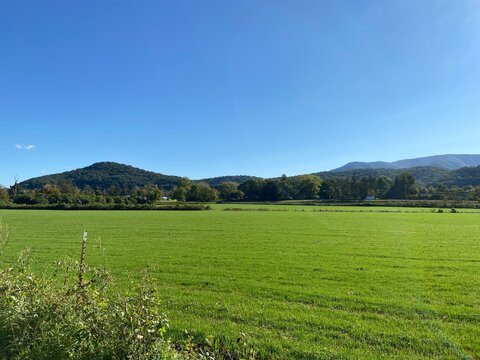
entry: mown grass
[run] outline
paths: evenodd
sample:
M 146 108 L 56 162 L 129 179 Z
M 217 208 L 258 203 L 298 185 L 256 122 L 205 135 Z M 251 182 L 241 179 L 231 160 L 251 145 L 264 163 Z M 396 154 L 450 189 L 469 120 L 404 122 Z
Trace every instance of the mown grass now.
M 10 240 L 5 253 L 5 261 L 12 261 L 21 248 L 30 247 L 38 263 L 48 264 L 65 255 L 79 257 L 82 228 L 90 230 L 86 261 L 91 265 L 107 265 L 121 286 L 130 287 L 129 277 L 148 265 L 157 279 L 161 297 L 174 328 L 170 336 L 181 336 L 183 329 L 190 329 L 195 336 L 224 335 L 233 341 L 243 332 L 255 344 L 262 358 L 282 359 L 355 358 L 448 358 L 457 359 L 480 358 L 480 214 L 416 212 L 357 212 L 324 212 L 317 212 L 290 207 L 285 211 L 220 211 L 233 205 L 218 205 L 211 211 L 194 212 L 110 211 L 0 211 L 0 216 L 11 228 Z

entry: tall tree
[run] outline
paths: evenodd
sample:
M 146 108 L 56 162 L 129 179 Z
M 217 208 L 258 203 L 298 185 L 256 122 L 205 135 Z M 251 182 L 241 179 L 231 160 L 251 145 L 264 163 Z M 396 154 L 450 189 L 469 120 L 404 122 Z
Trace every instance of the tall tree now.
M 5 188 L 1 187 L 0 188 L 0 203 L 8 203 L 10 200 L 8 192 Z
M 186 201 L 205 202 L 209 202 L 217 200 L 217 194 L 216 190 L 212 188 L 206 183 L 194 183 L 187 192 L 186 197 Z
M 392 187 L 393 186 L 393 182 L 392 181 L 389 177 L 385 176 L 381 176 L 376 179 L 377 187 L 377 191 L 376 196 L 383 199 L 387 197 L 387 195 Z
M 237 201 L 242 200 L 244 195 L 242 191 L 238 189 L 238 184 L 234 182 L 223 182 L 217 186 L 218 194 L 221 199 L 227 201 Z
M 390 193 L 390 197 L 396 199 L 406 199 L 416 194 L 417 190 L 415 178 L 411 174 L 407 172 L 403 172 L 396 177 L 394 181 L 393 187 L 391 189 Z
M 280 190 L 280 198 L 284 200 L 293 199 L 294 197 L 294 185 L 291 178 L 287 177 L 284 173 L 280 179 L 278 183 Z
M 280 188 L 278 181 L 273 180 L 269 179 L 264 182 L 261 192 L 262 196 L 262 200 L 271 201 L 275 201 L 279 200 L 281 195 Z
M 322 182 L 322 183 L 320 187 L 319 194 L 320 198 L 323 199 L 327 200 L 338 199 L 339 195 L 337 188 L 337 184 L 335 180 L 331 179 L 327 179 Z
M 171 190 L 170 195 L 170 197 L 175 200 L 182 201 L 186 201 L 186 198 L 188 189 L 185 187 L 175 187 Z
M 157 185 L 145 185 L 137 191 L 138 195 L 137 198 L 139 203 L 143 202 L 150 203 L 148 204 L 153 204 L 158 201 L 161 197 L 163 193 L 161 189 L 159 189 Z
M 242 191 L 244 195 L 245 200 L 250 201 L 256 201 L 261 200 L 262 194 L 262 190 L 264 182 L 265 181 L 260 179 L 258 180 L 248 180 L 239 185 L 238 189 Z
M 304 175 L 299 178 L 298 185 L 298 197 L 301 199 L 314 199 L 318 197 L 321 184 L 321 180 L 318 176 L 312 175 Z

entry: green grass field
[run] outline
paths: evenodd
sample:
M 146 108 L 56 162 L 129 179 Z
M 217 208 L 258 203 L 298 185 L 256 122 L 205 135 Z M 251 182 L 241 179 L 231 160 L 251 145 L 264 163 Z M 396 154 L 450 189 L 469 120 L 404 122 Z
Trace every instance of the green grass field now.
M 225 335 L 233 340 L 243 331 L 256 346 L 262 358 L 289 359 L 353 358 L 358 359 L 384 358 L 407 359 L 427 358 L 440 359 L 480 359 L 480 213 L 435 214 L 429 209 L 391 209 L 398 212 L 369 212 L 370 208 L 351 208 L 352 212 L 315 212 L 312 206 L 269 206 L 271 211 L 221 211 L 238 205 L 215 205 L 213 211 L 52 211 L 0 210 L 0 218 L 11 227 L 10 241 L 2 261 L 12 261 L 21 249 L 31 247 L 37 263 L 47 265 L 66 255 L 78 258 L 80 250 L 81 233 L 84 226 L 89 232 L 87 262 L 91 265 L 107 265 L 121 286 L 128 287 L 130 275 L 138 276 L 139 270 L 151 264 L 174 330 L 188 329 L 197 334 Z M 250 209 L 267 207 L 251 205 Z M 327 207 L 331 210 L 347 208 Z

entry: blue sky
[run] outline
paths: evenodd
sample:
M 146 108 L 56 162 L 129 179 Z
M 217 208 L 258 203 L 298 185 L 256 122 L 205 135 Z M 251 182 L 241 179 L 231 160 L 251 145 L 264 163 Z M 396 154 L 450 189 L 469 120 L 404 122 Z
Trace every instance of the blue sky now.
M 82 167 L 98 161 L 116 161 L 163 173 L 198 178 L 229 174 L 249 174 L 263 176 L 291 175 L 331 169 L 350 161 L 392 160 L 446 153 L 480 153 L 480 3 L 476 1 L 404 1 L 292 1 L 266 0 L 238 1 L 180 0 L 158 1 L 33 1 L 3 0 L 0 5 L 0 184 L 10 185 L 15 175 L 21 180 L 35 176 Z

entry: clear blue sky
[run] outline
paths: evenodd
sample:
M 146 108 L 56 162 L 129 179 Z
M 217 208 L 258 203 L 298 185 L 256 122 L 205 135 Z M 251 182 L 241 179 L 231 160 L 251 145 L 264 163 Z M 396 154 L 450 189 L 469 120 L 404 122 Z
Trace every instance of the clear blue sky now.
M 20 179 L 82 167 L 98 161 L 116 161 L 163 173 L 187 176 L 194 179 L 229 174 L 249 174 L 263 176 L 291 175 L 331 169 L 350 161 L 392 160 L 445 153 L 480 153 L 480 1 L 444 1 L 414 0 L 383 1 L 302 1 L 257 0 L 247 1 L 172 0 L 166 1 L 34 1 L 2 0 L 0 6 L 0 184 L 11 185 L 16 174 Z

